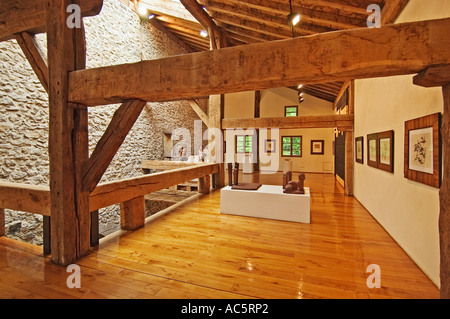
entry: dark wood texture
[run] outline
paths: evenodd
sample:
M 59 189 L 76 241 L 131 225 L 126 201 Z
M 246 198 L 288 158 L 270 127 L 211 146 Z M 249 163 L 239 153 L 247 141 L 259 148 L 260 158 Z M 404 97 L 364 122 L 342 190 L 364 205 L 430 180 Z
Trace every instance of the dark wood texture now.
M 405 122 L 404 166 L 404 177 L 433 187 L 439 188 L 441 184 L 441 163 L 440 130 L 441 114 L 439 113 L 430 115 Z M 433 143 L 432 141 L 433 149 L 433 174 L 426 173 L 410 169 L 409 167 L 410 149 L 410 131 L 427 127 L 431 127 L 433 130 Z
M 5 222 L 5 212 L 4 208 L 0 208 L 0 237 L 1 237 L 6 235 Z
M 442 184 L 440 191 L 440 206 L 439 229 L 441 253 L 441 266 L 440 270 L 441 282 L 441 298 L 450 299 L 450 155 L 450 84 L 443 86 L 444 107 L 441 132 L 442 132 L 442 136 L 443 154 L 445 154 L 443 166 L 444 170 Z

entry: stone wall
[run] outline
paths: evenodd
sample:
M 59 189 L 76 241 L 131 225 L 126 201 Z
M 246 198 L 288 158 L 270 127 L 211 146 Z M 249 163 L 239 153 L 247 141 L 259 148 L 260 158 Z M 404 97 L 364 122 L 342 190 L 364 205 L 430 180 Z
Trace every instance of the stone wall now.
M 16 42 L 13 40 L 0 43 L 0 180 L 28 184 L 49 184 L 48 140 L 48 97 Z M 84 19 L 86 31 L 87 51 L 87 68 L 137 62 L 146 59 L 154 59 L 184 53 L 184 50 L 168 39 L 163 33 L 140 21 L 138 16 L 118 0 L 104 0 L 103 9 L 98 16 Z M 160 103 L 148 103 L 102 178 L 102 182 L 138 176 L 142 174 L 141 161 L 147 159 L 163 159 L 163 132 L 170 131 L 180 127 L 187 128 L 193 133 L 194 120 L 200 120 L 188 103 L 181 101 Z M 42 216 L 21 212 L 6 210 L 7 236 L 36 244 L 42 244 Z M 91 152 L 107 127 L 118 104 L 89 108 L 89 144 Z M 120 226 L 118 205 L 100 210 L 100 232 L 104 235 L 118 230 Z M 46 47 L 46 34 L 38 36 L 40 43 Z

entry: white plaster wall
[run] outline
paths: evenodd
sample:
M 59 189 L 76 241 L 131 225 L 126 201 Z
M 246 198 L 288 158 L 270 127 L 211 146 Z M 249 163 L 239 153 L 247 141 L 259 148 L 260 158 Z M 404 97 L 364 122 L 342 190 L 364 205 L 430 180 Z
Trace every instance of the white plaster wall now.
M 367 134 L 390 130 L 395 130 L 394 145 L 394 173 L 389 173 L 367 166 L 366 153 L 364 166 L 355 162 L 355 179 L 354 192 L 355 196 L 437 286 L 439 286 L 439 240 L 438 227 L 439 205 L 439 190 L 425 185 L 408 180 L 403 177 L 404 137 L 404 121 L 443 111 L 442 91 L 438 88 L 423 88 L 412 85 L 412 76 L 398 76 L 393 77 L 355 81 L 355 137 L 364 136 L 365 146 L 367 151 Z M 450 17 L 450 1 L 446 0 L 411 0 L 398 19 L 396 23 L 424 20 L 438 18 Z

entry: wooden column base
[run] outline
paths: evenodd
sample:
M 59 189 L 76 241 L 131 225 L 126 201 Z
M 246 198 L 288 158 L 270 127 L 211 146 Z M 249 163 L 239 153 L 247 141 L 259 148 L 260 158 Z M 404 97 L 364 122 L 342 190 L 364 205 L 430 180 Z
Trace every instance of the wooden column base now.
M 120 207 L 121 211 L 121 228 L 125 230 L 134 230 L 144 226 L 145 222 L 145 200 L 144 196 L 142 196 L 137 198 L 121 203 Z
M 199 193 L 205 194 L 209 194 L 210 192 L 211 184 L 210 179 L 210 175 L 205 175 L 207 176 L 201 177 L 198 180 L 198 189 Z

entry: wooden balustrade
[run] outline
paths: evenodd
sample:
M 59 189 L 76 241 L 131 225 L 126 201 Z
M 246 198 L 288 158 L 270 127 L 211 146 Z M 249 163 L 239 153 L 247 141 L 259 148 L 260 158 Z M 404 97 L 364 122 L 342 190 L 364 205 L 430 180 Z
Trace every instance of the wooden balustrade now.
M 133 230 L 143 226 L 145 221 L 145 207 L 144 196 L 148 194 L 171 186 L 189 181 L 195 178 L 199 178 L 199 192 L 208 194 L 210 187 L 210 175 L 218 173 L 220 164 L 206 164 L 187 165 L 183 167 L 162 172 L 128 179 L 101 184 L 90 194 L 91 225 L 90 244 L 95 247 L 99 242 L 99 236 L 98 209 L 119 203 L 121 204 L 121 229 Z M 9 209 L 43 215 L 44 248 L 44 254 L 50 254 L 50 237 L 51 219 L 50 190 L 48 186 L 0 182 L 0 236 L 5 236 L 5 217 L 4 210 Z

